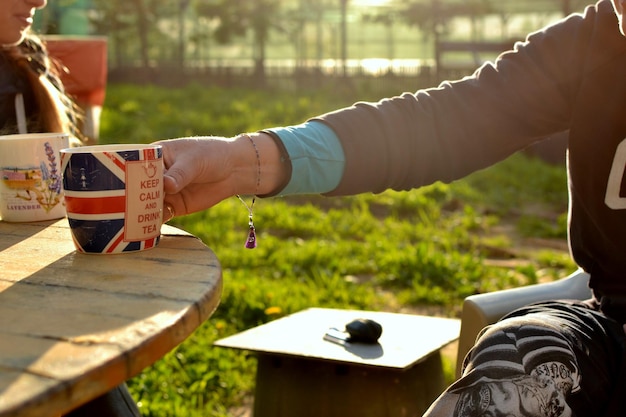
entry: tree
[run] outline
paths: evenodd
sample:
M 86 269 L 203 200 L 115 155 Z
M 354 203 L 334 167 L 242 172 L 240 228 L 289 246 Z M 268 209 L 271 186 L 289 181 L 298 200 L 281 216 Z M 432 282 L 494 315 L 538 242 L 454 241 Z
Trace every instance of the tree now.
M 221 43 L 227 43 L 238 37 L 246 35 L 249 30 L 253 33 L 253 49 L 254 73 L 258 82 L 263 85 L 265 78 L 265 70 L 266 48 L 270 31 L 274 29 L 280 29 L 277 23 L 281 20 L 277 18 L 280 10 L 280 0 L 197 0 L 196 11 L 198 15 L 217 19 L 219 23 L 214 33 L 216 40 Z
M 284 16 L 281 30 L 285 32 L 290 40 L 293 42 L 297 67 L 299 68 L 303 66 L 309 57 L 306 33 L 308 27 L 311 23 L 315 29 L 316 39 L 315 45 L 317 50 L 317 58 L 321 58 L 322 44 L 322 25 L 324 13 L 324 8 L 321 0 L 298 0 L 298 3 L 284 10 L 282 14 Z
M 130 17 L 134 11 L 129 2 L 122 0 L 93 0 L 97 11 L 92 20 L 96 33 L 109 36 L 109 49 L 112 53 L 114 66 L 120 66 L 124 61 L 124 49 L 126 46 L 124 39 L 128 37 L 128 33 L 134 30 L 134 20 Z
M 185 21 L 186 23 L 186 14 L 190 4 L 191 0 L 179 0 L 178 9 L 178 24 L 179 28 L 178 45 L 178 52 L 177 56 L 179 63 L 180 68 L 184 68 L 185 59 L 186 51 L 187 37 Z
M 340 27 L 341 49 L 342 72 L 344 77 L 347 77 L 347 47 L 348 43 L 347 36 L 347 10 L 348 0 L 340 0 L 341 25 Z
M 149 68 L 149 61 L 148 45 L 148 27 L 149 27 L 146 10 L 143 0 L 133 0 L 132 3 L 134 6 L 136 12 L 137 22 L 137 29 L 139 37 L 140 47 L 140 52 L 141 60 L 142 64 L 145 69 Z
M 395 42 L 393 28 L 394 23 L 398 20 L 398 14 L 396 9 L 390 8 L 385 9 L 374 13 L 368 13 L 363 15 L 363 20 L 366 22 L 371 22 L 381 24 L 385 26 L 387 37 L 387 59 L 394 60 L 394 52 Z
M 469 17 L 474 23 L 476 18 L 493 12 L 493 7 L 490 0 L 467 0 L 463 1 L 437 0 L 413 0 L 407 3 L 401 13 L 409 25 L 413 25 L 418 27 L 426 34 L 432 34 L 435 38 L 444 34 L 453 19 L 459 17 Z
M 93 0 L 97 11 L 93 18 L 92 22 L 96 28 L 96 32 L 100 34 L 111 35 L 112 48 L 115 52 L 116 64 L 119 65 L 124 61 L 124 49 L 128 49 L 130 40 L 136 37 L 128 35 L 133 32 L 139 40 L 137 50 L 143 67 L 148 69 L 150 60 L 149 55 L 149 50 L 148 33 L 150 26 L 150 20 L 143 0 L 133 0 L 129 2 L 125 0 Z

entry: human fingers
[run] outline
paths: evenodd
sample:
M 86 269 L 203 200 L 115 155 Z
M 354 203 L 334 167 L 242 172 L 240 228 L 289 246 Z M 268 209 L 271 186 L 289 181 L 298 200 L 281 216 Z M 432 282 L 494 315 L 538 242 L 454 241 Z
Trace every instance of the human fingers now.
M 163 158 L 165 167 L 164 180 L 164 189 L 165 193 L 176 194 L 191 182 L 198 179 L 204 169 L 205 162 L 208 158 L 204 149 L 205 142 L 199 138 L 182 138 L 156 142 L 163 147 Z
M 226 169 L 211 169 L 211 167 L 223 167 L 225 162 L 219 160 L 221 152 L 209 149 L 210 145 L 225 141 L 224 137 L 211 141 L 212 138 L 181 138 L 155 142 L 163 147 L 163 156 L 165 168 L 164 177 L 164 192 L 165 196 L 163 216 L 163 222 L 167 222 L 177 215 L 185 215 L 212 206 L 219 201 L 207 201 L 206 196 L 215 196 L 211 189 L 223 179 Z
M 196 184 L 194 183 L 186 187 L 178 193 L 172 194 L 165 194 L 164 205 L 164 218 L 179 216 L 185 215 L 200 211 L 211 207 L 223 200 L 232 196 L 226 187 L 221 184 Z

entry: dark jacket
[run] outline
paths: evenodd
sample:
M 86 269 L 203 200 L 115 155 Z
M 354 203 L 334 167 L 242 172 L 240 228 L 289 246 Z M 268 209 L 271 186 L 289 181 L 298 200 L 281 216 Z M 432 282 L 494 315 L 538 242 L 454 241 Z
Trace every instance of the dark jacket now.
M 437 181 L 449 182 L 497 162 L 541 138 L 566 130 L 570 131 L 568 165 L 571 199 L 570 244 L 575 261 L 592 275 L 590 283 L 596 294 L 620 294 L 626 297 L 626 183 L 623 176 L 626 163 L 626 38 L 620 34 L 616 17 L 610 1 L 604 0 L 586 9 L 583 15 L 576 14 L 529 36 L 525 42 L 516 45 L 515 50 L 502 54 L 494 64 L 486 64 L 472 76 L 457 82 L 446 82 L 435 88 L 406 94 L 376 103 L 363 103 L 320 117 L 338 133 L 346 156 L 346 169 L 340 184 L 330 195 L 354 194 L 367 191 L 380 192 L 388 188 L 406 190 Z

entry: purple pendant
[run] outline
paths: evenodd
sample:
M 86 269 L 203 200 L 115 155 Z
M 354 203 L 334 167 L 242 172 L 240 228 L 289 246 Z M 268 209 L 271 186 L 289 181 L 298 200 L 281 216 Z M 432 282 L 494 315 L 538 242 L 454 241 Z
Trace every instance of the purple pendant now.
M 245 248 L 249 249 L 253 249 L 257 247 L 257 243 L 255 230 L 254 226 L 250 226 L 249 233 L 245 244 Z

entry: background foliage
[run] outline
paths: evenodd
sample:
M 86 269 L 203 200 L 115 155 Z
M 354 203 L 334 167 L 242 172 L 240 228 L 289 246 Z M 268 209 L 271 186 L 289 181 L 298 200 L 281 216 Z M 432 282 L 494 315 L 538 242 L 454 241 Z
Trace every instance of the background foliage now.
M 584 0 L 302 0 L 65 0 L 52 3 L 37 15 L 39 30 L 45 33 L 102 35 L 108 37 L 110 70 L 141 69 L 146 80 L 151 73 L 166 69 L 191 72 L 207 68 L 224 68 L 232 72 L 251 72 L 258 84 L 262 85 L 266 73 L 278 67 L 283 71 L 318 71 L 345 75 L 356 66 L 363 66 L 362 60 L 410 60 L 413 75 L 419 66 L 428 66 L 433 57 L 434 42 L 439 39 L 471 40 L 475 42 L 511 40 L 521 40 L 530 32 L 571 12 L 582 10 L 589 2 Z M 401 73 L 405 70 L 390 66 L 386 70 Z M 467 53 L 464 60 L 473 63 L 473 58 Z M 73 32 L 80 28 L 88 33 Z

